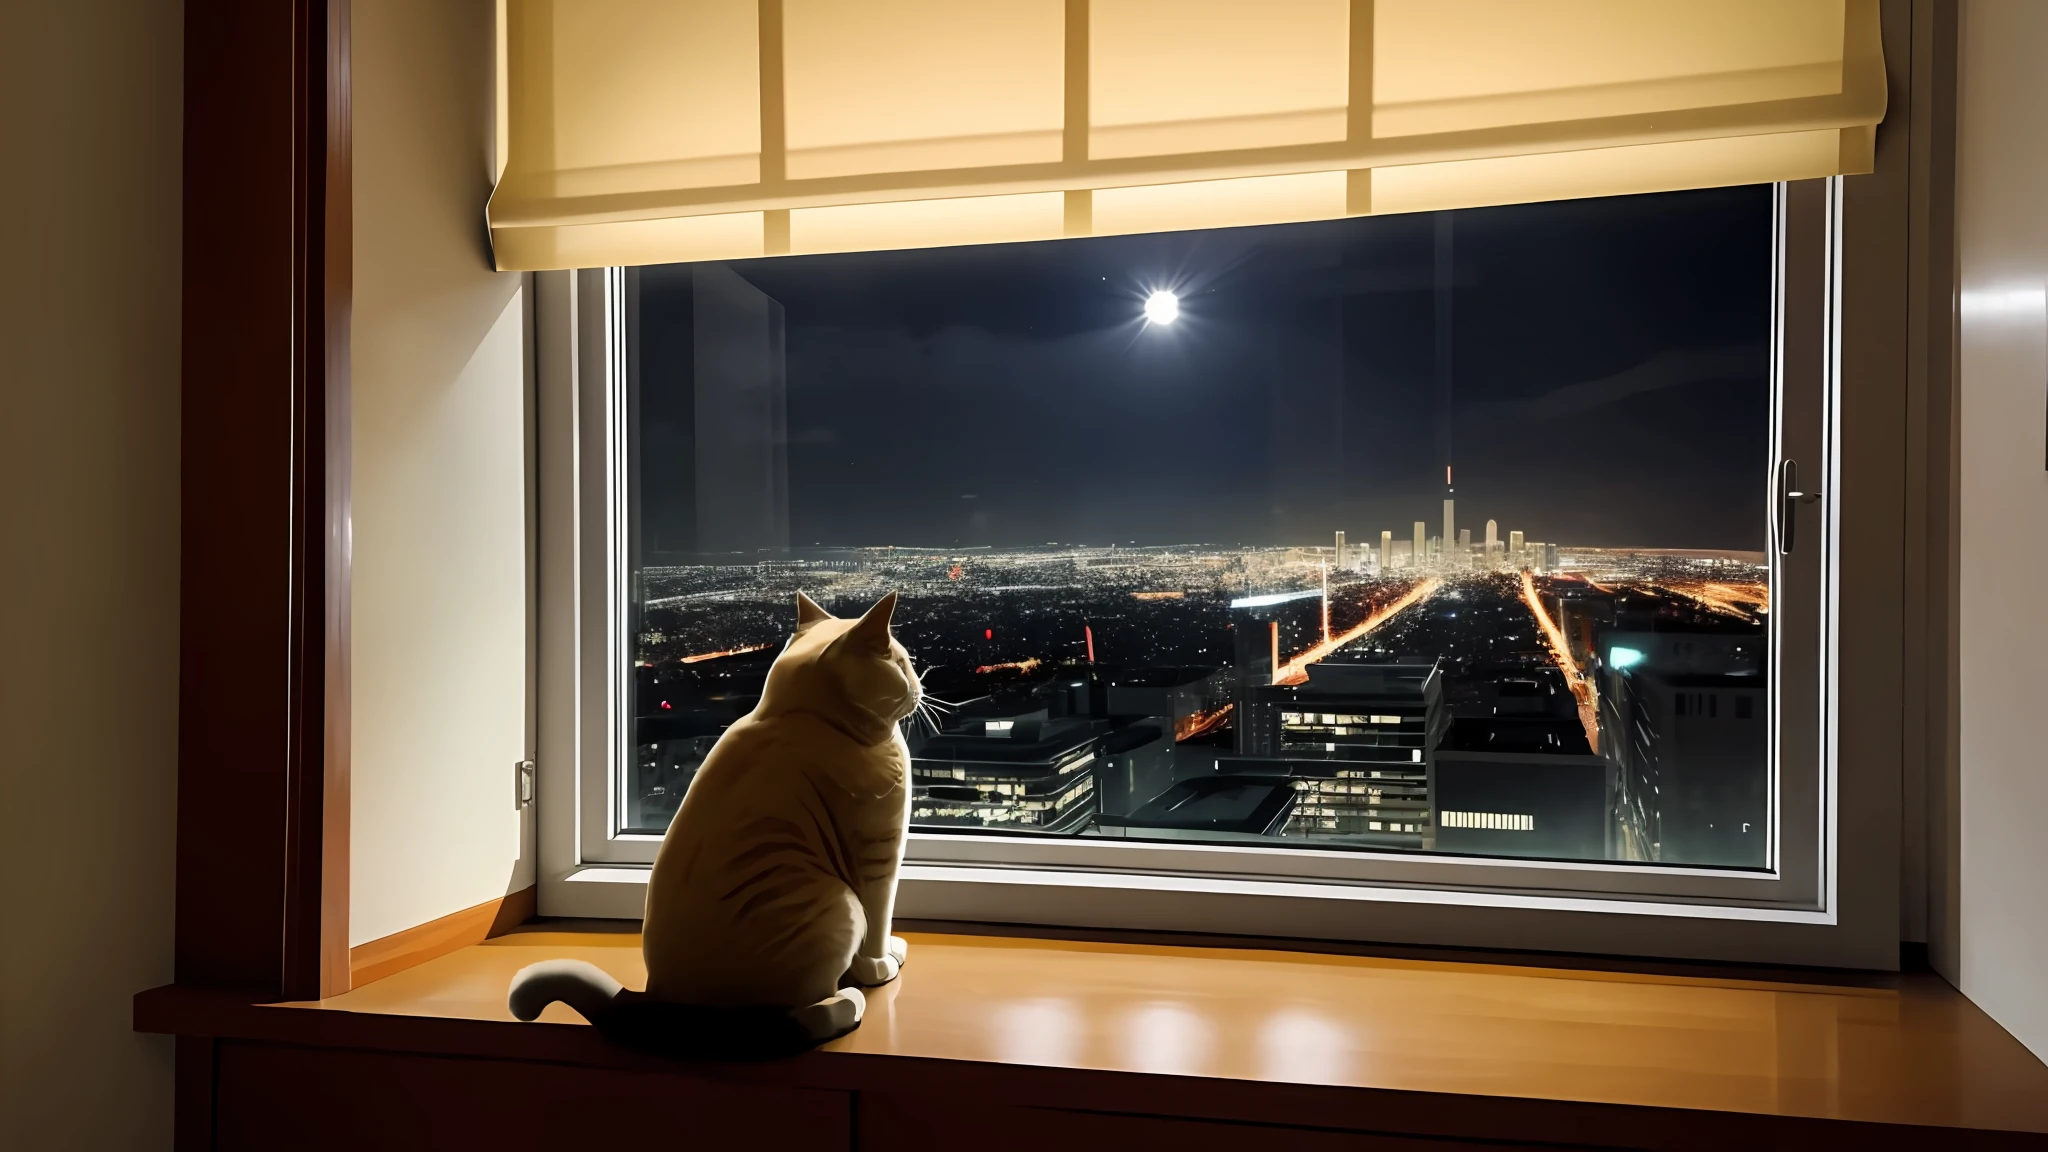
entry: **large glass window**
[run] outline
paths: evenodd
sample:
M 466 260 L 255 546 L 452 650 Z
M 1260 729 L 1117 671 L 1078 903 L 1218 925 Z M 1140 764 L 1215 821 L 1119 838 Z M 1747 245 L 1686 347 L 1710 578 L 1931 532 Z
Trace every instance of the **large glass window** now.
M 659 836 L 713 741 L 756 702 L 766 669 L 793 625 L 796 590 L 845 615 L 898 590 L 897 629 L 937 706 L 907 723 L 918 829 L 959 833 L 1767 868 L 1776 837 L 1771 545 L 1778 190 L 1763 186 L 1229 230 L 651 267 L 625 274 L 626 506 L 631 679 L 628 753 L 616 770 L 614 828 Z

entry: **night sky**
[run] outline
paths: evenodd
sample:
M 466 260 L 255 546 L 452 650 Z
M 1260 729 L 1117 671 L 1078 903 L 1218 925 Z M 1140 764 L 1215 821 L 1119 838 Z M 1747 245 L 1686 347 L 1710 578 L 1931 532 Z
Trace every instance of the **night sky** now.
M 1455 465 L 1459 525 L 1481 537 L 1485 520 L 1560 544 L 1761 550 L 1767 463 L 1771 189 L 1764 186 L 1231 230 L 734 262 L 729 266 L 785 308 L 790 537 L 797 545 L 1326 544 L 1335 528 L 1374 545 L 1382 528 L 1403 539 L 1417 518 L 1440 530 L 1445 463 Z M 1169 287 L 1183 298 L 1179 323 L 1146 329 L 1139 321 L 1146 292 Z M 1449 372 L 1439 382 L 1438 267 L 1449 270 Z M 654 290 L 642 298 L 643 332 L 689 323 Z M 643 389 L 688 387 L 687 372 L 644 356 Z M 665 498 L 658 481 L 640 492 L 644 502 Z M 1449 262 L 1436 259 L 1446 217 Z

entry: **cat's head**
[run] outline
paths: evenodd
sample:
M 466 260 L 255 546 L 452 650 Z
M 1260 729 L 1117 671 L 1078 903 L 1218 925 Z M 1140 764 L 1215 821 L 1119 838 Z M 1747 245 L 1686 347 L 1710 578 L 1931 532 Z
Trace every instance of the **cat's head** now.
M 887 738 L 895 724 L 912 713 L 921 701 L 921 689 L 906 649 L 891 634 L 890 623 L 897 597 L 892 591 L 856 620 L 834 617 L 802 593 L 796 593 L 797 628 L 770 671 L 764 702 L 776 709 L 797 709 L 817 713 L 851 731 L 878 741 Z

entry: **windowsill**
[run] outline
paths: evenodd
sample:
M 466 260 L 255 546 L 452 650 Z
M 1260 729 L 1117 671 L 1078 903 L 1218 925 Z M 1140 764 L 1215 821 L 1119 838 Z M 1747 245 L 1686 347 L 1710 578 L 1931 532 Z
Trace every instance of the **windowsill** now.
M 1115 889 L 1135 891 L 1287 898 L 1301 900 L 1359 902 L 1669 917 L 1713 921 L 1749 921 L 1812 925 L 1834 924 L 1834 917 L 1822 911 L 1675 901 L 1358 884 L 1347 885 L 1278 879 L 997 867 L 906 861 L 900 873 L 905 884 L 977 885 L 987 887 L 1045 887 L 1077 891 Z M 612 895 L 599 905 L 609 915 L 635 919 L 643 908 L 650 867 L 634 865 L 583 865 L 563 877 L 561 883 L 593 886 Z M 1484 859 L 1464 862 L 1467 866 L 1516 865 L 1523 861 Z
M 864 1026 L 813 1054 L 763 1065 L 688 1065 L 694 1075 L 842 1090 L 977 1095 L 1012 1103 L 1471 1137 L 1530 1136 L 1623 1119 L 1611 1110 L 1645 1108 L 1716 1115 L 1725 1124 L 1831 1121 L 2048 1134 L 2048 1069 L 1960 994 L 1931 974 L 1869 979 L 1853 985 L 1525 967 L 1445 961 L 983 936 L 910 934 L 910 961 L 900 981 L 871 992 Z M 561 1004 L 530 1025 L 513 1021 L 504 1004 L 511 974 L 546 957 L 587 958 L 634 988 L 645 983 L 636 933 L 533 926 L 455 952 L 322 1002 L 269 1005 L 173 986 L 140 994 L 135 1011 L 138 1030 L 233 1039 L 644 1069 L 676 1065 L 609 1045 Z
M 1501 877 L 1529 863 L 1511 859 L 1459 860 L 1454 866 L 1496 870 L 1493 888 L 1444 888 L 1404 875 L 1388 882 L 1340 883 L 1273 875 L 1118 870 L 1148 861 L 1085 859 L 1070 868 L 921 859 L 916 840 L 901 871 L 896 915 L 908 921 L 1036 926 L 1025 935 L 1067 928 L 1104 932 L 1190 933 L 1283 941 L 1317 939 L 1370 945 L 1652 957 L 1707 964 L 1873 970 L 1895 969 L 1898 953 L 1896 922 L 1875 925 L 1867 915 L 1845 931 L 1836 911 L 1715 900 L 1695 893 L 1664 898 L 1591 895 L 1598 879 L 1581 890 L 1515 890 L 1506 884 L 1525 877 Z M 540 881 L 540 907 L 550 915 L 636 920 L 644 913 L 648 865 L 587 864 Z

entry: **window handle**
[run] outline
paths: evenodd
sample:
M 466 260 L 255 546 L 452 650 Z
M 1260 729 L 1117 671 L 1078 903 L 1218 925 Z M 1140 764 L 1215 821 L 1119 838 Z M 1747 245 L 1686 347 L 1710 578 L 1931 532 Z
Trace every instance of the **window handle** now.
M 1801 504 L 1818 502 L 1823 493 L 1798 490 L 1798 470 L 1796 461 L 1787 459 L 1780 462 L 1778 481 L 1778 542 L 1780 555 L 1790 555 L 1794 548 L 1797 507 Z

